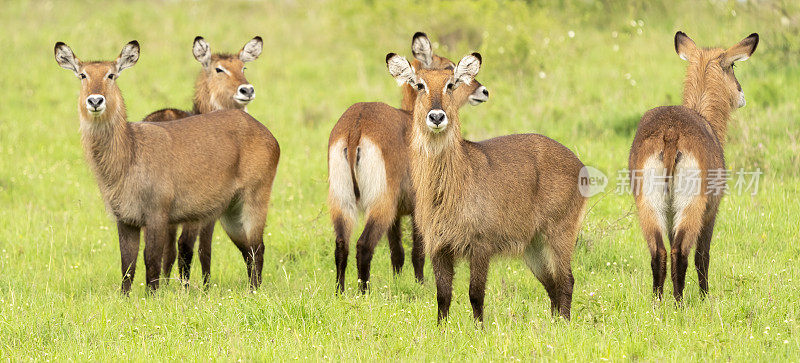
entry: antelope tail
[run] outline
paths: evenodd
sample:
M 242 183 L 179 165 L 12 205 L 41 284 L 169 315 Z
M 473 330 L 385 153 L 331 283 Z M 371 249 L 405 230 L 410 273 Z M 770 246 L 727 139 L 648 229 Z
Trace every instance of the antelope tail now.
M 359 128 L 356 128 L 348 134 L 347 147 L 346 153 L 348 162 L 350 169 L 351 179 L 353 183 L 353 191 L 357 201 L 360 197 L 360 192 L 356 176 L 355 175 L 355 167 L 359 157 L 359 145 L 360 141 L 361 133 Z
M 669 127 L 664 133 L 663 136 L 664 146 L 663 151 L 663 155 L 662 159 L 666 169 L 667 176 L 672 177 L 674 172 L 678 150 L 677 149 L 678 133 L 673 127 Z

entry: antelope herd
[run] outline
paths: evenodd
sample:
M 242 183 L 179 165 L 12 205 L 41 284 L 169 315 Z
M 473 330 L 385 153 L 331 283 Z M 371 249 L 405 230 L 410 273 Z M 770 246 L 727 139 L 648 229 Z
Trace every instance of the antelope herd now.
M 432 43 L 424 32 L 412 36 L 412 61 L 391 52 L 385 57 L 388 72 L 402 87 L 401 108 L 377 102 L 356 103 L 347 109 L 333 127 L 328 143 L 328 207 L 333 228 L 337 294 L 345 291 L 345 277 L 351 234 L 361 213 L 365 226 L 356 243 L 356 267 L 361 293 L 369 291 L 370 266 L 377 243 L 386 235 L 394 274 L 400 273 L 405 259 L 401 236 L 403 216 L 409 216 L 412 228 L 412 263 L 417 281 L 423 284 L 425 256 L 429 255 L 436 284 L 439 322 L 449 316 L 455 263 L 461 259 L 469 261 L 469 297 L 475 321 L 483 321 L 484 298 L 490 262 L 495 255 L 519 255 L 548 292 L 552 313 L 569 320 L 573 288 L 572 255 L 587 207 L 587 197 L 579 188 L 585 166 L 571 150 L 554 140 L 539 134 L 506 135 L 474 143 L 462 137 L 459 109 L 468 102 L 475 105 L 488 101 L 489 90 L 475 79 L 483 63 L 480 53 L 467 54 L 457 64 L 433 52 Z M 168 278 L 177 256 L 180 280 L 187 284 L 196 239 L 204 284 L 209 283 L 212 233 L 217 220 L 243 256 L 251 289 L 259 288 L 265 248 L 263 237 L 271 191 L 280 156 L 278 141 L 264 125 L 247 113 L 246 105 L 255 98 L 255 89 L 244 76 L 244 64 L 258 59 L 264 45 L 260 36 L 249 40 L 237 54 L 213 53 L 206 39 L 195 37 L 191 53 L 200 64 L 192 111 L 168 108 L 151 113 L 140 122 L 128 122 L 124 101 L 116 82 L 122 71 L 135 65 L 139 58 L 139 42 L 128 42 L 115 61 L 82 62 L 64 42 L 55 43 L 55 58 L 60 66 L 71 71 L 80 79 L 79 114 L 82 146 L 108 211 L 116 218 L 121 255 L 122 293 L 129 293 L 135 272 L 141 233 L 144 229 L 146 280 L 150 292 L 158 288 L 162 276 Z M 689 62 L 684 85 L 682 105 L 658 107 L 644 113 L 631 146 L 629 160 L 630 181 L 642 231 L 650 251 L 654 296 L 662 299 L 667 261 L 664 234 L 669 241 L 674 299 L 681 302 L 689 253 L 694 249 L 701 296 L 707 295 L 710 241 L 722 194 L 710 193 L 711 171 L 726 168 L 723 151 L 728 119 L 734 108 L 745 106 L 744 94 L 732 68 L 735 62 L 749 59 L 760 40 L 755 33 L 729 48 L 699 48 L 684 32 L 677 32 L 674 45 L 679 57 Z M 698 191 L 688 191 L 678 183 L 693 172 L 699 178 Z

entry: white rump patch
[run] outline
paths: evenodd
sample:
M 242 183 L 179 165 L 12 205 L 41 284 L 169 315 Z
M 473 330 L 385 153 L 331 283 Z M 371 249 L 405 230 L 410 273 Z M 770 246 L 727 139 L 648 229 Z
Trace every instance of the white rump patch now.
M 667 219 L 668 205 L 667 200 L 668 196 L 666 192 L 669 181 L 666 176 L 666 169 L 658 154 L 654 154 L 647 159 L 642 167 L 641 174 L 637 175 L 641 177 L 640 190 L 634 192 L 641 193 L 644 200 L 651 208 L 654 212 L 660 228 L 663 232 L 667 230 Z
M 675 176 L 675 187 L 671 189 L 672 209 L 674 213 L 672 228 L 676 234 L 684 217 L 684 213 L 687 207 L 696 199 L 701 197 L 701 187 L 702 183 L 699 164 L 695 157 L 690 154 L 682 153 L 680 160 L 676 163 L 674 172 Z
M 368 214 L 371 207 L 380 201 L 387 188 L 386 174 L 383 156 L 379 147 L 368 138 L 362 136 L 357 154 L 358 154 L 355 170 L 356 179 L 359 187 L 360 195 L 359 206 Z
M 346 146 L 345 139 L 340 139 L 332 145 L 329 151 L 329 163 L 328 167 L 329 175 L 329 202 L 337 204 L 346 218 L 354 222 L 357 217 L 357 210 L 356 201 L 350 167 L 348 162 L 345 148 Z

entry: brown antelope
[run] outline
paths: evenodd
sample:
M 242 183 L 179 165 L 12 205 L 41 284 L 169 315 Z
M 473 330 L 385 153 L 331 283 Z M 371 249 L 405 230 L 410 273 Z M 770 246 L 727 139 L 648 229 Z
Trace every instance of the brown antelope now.
M 219 218 L 224 229 L 240 250 L 245 260 L 252 289 L 260 285 L 264 251 L 263 234 L 271 188 L 279 157 L 278 143 L 268 129 L 245 112 L 236 109 L 194 116 L 170 122 L 154 123 L 148 122 L 128 123 L 123 99 L 116 82 L 120 72 L 134 65 L 139 57 L 139 43 L 133 41 L 126 44 L 116 61 L 81 62 L 66 44 L 59 42 L 54 46 L 55 59 L 60 66 L 73 72 L 80 79 L 79 114 L 82 143 L 86 159 L 94 173 L 107 209 L 116 218 L 121 252 L 122 292 L 128 293 L 134 276 L 141 228 L 146 226 L 144 254 L 147 284 L 152 291 L 158 288 L 163 246 L 169 242 L 169 224 L 207 222 Z
M 228 109 L 241 109 L 246 111 L 246 106 L 255 98 L 255 89 L 247 80 L 244 74 L 244 63 L 257 59 L 262 52 L 263 44 L 261 37 L 257 36 L 247 42 L 237 54 L 211 53 L 210 46 L 202 37 L 198 36 L 194 39 L 192 53 L 202 67 L 195 83 L 195 92 L 192 112 L 169 108 L 156 111 L 146 116 L 142 121 L 151 122 L 172 121 L 193 115 Z M 177 242 L 180 250 L 178 265 L 181 280 L 188 283 L 194 246 L 199 233 L 200 239 L 198 253 L 202 269 L 204 285 L 208 283 L 210 274 L 211 246 L 215 220 L 203 225 L 188 223 L 183 225 L 181 235 Z M 162 269 L 163 276 L 168 278 L 176 258 L 175 227 L 171 228 L 170 241 L 165 247 Z
M 687 35 L 680 31 L 675 34 L 675 50 L 681 58 L 689 62 L 683 90 L 683 105 L 658 107 L 650 110 L 643 115 L 631 148 L 629 158 L 629 170 L 641 227 L 650 251 L 654 294 L 661 299 L 666 274 L 667 254 L 662 238 L 666 231 L 671 247 L 671 272 L 674 298 L 681 302 L 689 254 L 696 245 L 695 262 L 701 294 L 705 296 L 708 291 L 709 250 L 715 220 L 722 193 L 709 190 L 710 172 L 725 170 L 724 147 L 728 117 L 734 109 L 745 105 L 744 93 L 734 74 L 734 62 L 748 59 L 755 50 L 759 39 L 755 32 L 731 48 L 698 48 Z M 697 188 L 680 187 L 681 182 L 689 180 L 693 173 L 700 182 Z
M 556 141 L 537 134 L 509 135 L 478 142 L 465 141 L 461 135 L 456 94 L 459 89 L 472 83 L 480 68 L 481 58 L 478 52 L 465 56 L 454 69 L 415 71 L 405 58 L 390 52 L 386 59 L 390 74 L 400 82 L 410 84 L 417 90 L 409 148 L 412 182 L 416 198 L 414 218 L 424 241 L 426 254 L 430 255 L 437 286 L 438 320 L 446 319 L 450 307 L 455 258 L 466 258 L 470 264 L 469 296 L 475 320 L 482 321 L 485 289 L 490 259 L 497 254 L 521 254 L 529 268 L 544 286 L 551 300 L 551 310 L 569 319 L 574 280 L 571 271 L 571 256 L 585 211 L 586 199 L 578 190 L 579 174 L 584 165 L 571 151 Z
M 356 259 L 361 292 L 366 291 L 371 261 L 375 246 L 386 231 L 394 273 L 399 273 L 404 263 L 404 253 L 401 240 L 401 216 L 412 214 L 414 197 L 411 187 L 407 150 L 415 92 L 409 85 L 403 89 L 402 109 L 398 109 L 383 103 L 374 102 L 353 104 L 339 119 L 330 134 L 328 150 L 329 189 L 328 204 L 336 236 L 335 262 L 337 270 L 337 291 L 344 291 L 344 277 L 349 249 L 350 235 L 359 210 L 366 215 L 365 228 L 357 242 Z M 430 41 L 424 33 L 418 32 L 412 38 L 412 49 L 415 69 L 453 69 L 454 63 L 433 53 Z M 476 81 L 470 86 L 461 88 L 455 96 L 459 107 L 468 101 L 474 105 L 488 100 L 488 90 Z M 417 280 L 423 282 L 424 252 L 415 227 L 413 229 L 412 262 Z

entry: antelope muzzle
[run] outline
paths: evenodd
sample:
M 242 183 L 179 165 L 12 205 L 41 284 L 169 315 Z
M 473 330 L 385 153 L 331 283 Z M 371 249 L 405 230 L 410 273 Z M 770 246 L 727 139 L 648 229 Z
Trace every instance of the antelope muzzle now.
M 92 94 L 87 97 L 85 103 L 86 108 L 89 113 L 94 116 L 98 116 L 104 112 L 106 108 L 106 101 L 103 95 L 96 94 Z
M 255 97 L 255 91 L 254 87 L 250 84 L 241 84 L 237 89 L 237 91 L 233 98 L 238 102 L 242 104 L 247 104 L 252 101 Z

